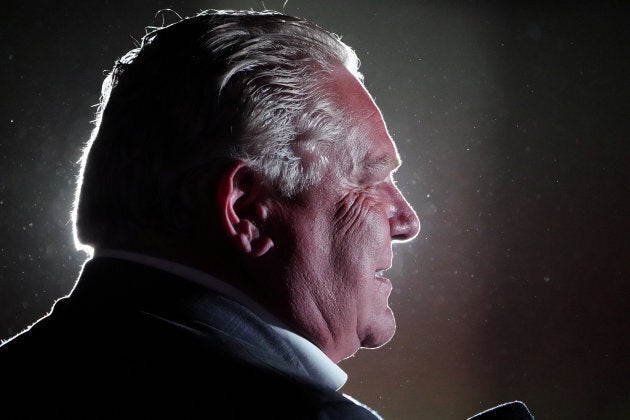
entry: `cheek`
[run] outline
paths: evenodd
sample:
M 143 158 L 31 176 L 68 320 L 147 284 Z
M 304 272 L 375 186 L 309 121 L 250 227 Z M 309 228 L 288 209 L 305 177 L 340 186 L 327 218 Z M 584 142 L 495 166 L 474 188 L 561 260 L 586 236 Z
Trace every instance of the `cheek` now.
M 336 244 L 333 248 L 339 252 L 338 257 L 343 258 L 346 264 L 352 264 L 354 270 L 358 266 L 365 265 L 372 269 L 378 253 L 387 251 L 386 247 L 389 243 L 389 223 L 384 206 L 379 205 L 377 198 L 365 192 L 357 192 L 346 195 L 337 206 L 333 224 L 334 228 L 333 237 Z
M 371 214 L 375 205 L 374 199 L 365 193 L 349 193 L 337 204 L 333 226 L 335 233 L 335 237 L 340 238 L 355 238 L 366 234 L 370 224 Z

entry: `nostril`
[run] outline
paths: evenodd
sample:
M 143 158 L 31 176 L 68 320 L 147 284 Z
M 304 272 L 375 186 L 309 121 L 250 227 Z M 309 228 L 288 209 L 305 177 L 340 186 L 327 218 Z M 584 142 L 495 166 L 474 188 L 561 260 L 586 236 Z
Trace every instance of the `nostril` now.
M 411 208 L 409 213 L 404 213 L 393 220 L 393 224 L 391 228 L 392 239 L 398 241 L 407 241 L 416 237 L 420 230 L 420 222 L 414 211 Z
M 420 230 L 420 222 L 418 217 L 413 208 L 398 189 L 396 187 L 397 197 L 392 203 L 390 210 L 390 233 L 393 240 L 398 241 L 407 241 L 416 237 Z

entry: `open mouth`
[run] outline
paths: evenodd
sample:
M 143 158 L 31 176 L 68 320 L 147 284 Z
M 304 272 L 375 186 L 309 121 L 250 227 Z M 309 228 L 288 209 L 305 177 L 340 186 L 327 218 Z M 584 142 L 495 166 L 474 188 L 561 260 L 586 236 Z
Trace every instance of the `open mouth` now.
M 387 267 L 387 268 L 375 271 L 374 278 L 378 285 L 377 287 L 382 288 L 382 289 L 388 296 L 392 289 L 392 284 L 390 279 L 389 279 L 384 276 L 385 272 L 391 267 Z
M 382 279 L 386 278 L 384 276 L 385 271 L 389 270 L 392 267 L 384 267 L 386 268 L 378 269 L 375 272 L 375 278 Z

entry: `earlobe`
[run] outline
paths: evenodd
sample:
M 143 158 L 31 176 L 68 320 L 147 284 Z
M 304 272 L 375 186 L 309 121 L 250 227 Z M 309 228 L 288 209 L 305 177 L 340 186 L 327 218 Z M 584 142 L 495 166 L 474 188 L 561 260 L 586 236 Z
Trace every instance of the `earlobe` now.
M 267 220 L 269 213 L 267 206 L 269 196 L 267 189 L 263 184 L 261 176 L 254 172 L 243 162 L 238 161 L 229 167 L 220 179 L 217 191 L 217 203 L 219 207 L 220 225 L 222 230 L 239 252 L 255 257 L 260 257 L 269 251 L 273 246 L 273 239 L 263 233 L 263 226 Z
M 255 257 L 260 257 L 267 253 L 274 245 L 274 244 L 271 238 L 267 236 L 260 236 L 251 242 L 251 255 Z
M 236 239 L 238 243 L 238 248 L 242 250 L 244 253 L 249 254 L 254 257 L 259 257 L 263 255 L 273 247 L 273 242 L 270 237 L 261 234 L 259 228 L 248 219 L 241 219 L 236 228 Z

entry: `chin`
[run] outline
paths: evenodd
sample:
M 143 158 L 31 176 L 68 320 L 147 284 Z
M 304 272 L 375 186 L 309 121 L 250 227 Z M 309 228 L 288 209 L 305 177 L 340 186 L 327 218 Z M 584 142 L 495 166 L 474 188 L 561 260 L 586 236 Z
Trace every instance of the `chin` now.
M 386 313 L 373 323 L 367 334 L 366 333 L 361 341 L 361 346 L 367 348 L 378 348 L 389 342 L 394 336 L 396 329 L 396 324 L 394 316 L 390 308 L 388 307 Z

